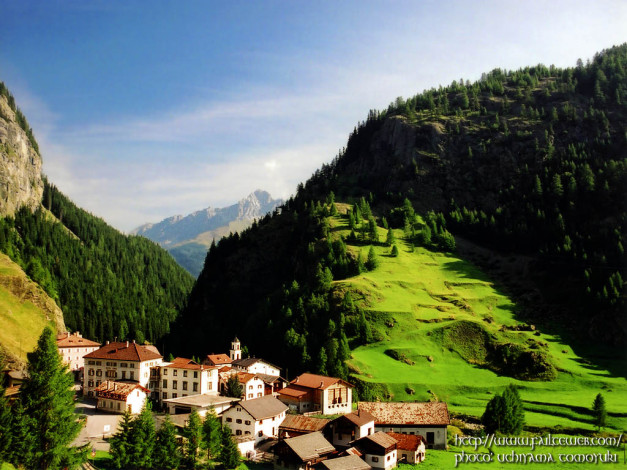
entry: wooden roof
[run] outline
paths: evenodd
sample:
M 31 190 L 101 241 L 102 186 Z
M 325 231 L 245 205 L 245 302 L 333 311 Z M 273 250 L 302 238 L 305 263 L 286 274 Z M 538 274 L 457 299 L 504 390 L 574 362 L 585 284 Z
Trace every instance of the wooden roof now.
M 71 334 L 68 332 L 64 334 L 57 335 L 56 340 L 58 348 L 81 347 L 99 347 L 100 343 L 84 338 L 77 332 Z
M 321 432 L 315 432 L 287 439 L 283 441 L 302 461 L 306 461 L 316 459 L 326 454 L 334 452 L 335 448 L 331 443 L 327 441 Z
M 446 425 L 450 424 L 450 419 L 448 411 L 447 403 L 443 402 L 359 402 L 358 409 L 368 412 L 374 416 L 376 425 L 415 425 L 419 426 L 436 425 Z
M 348 455 L 343 457 L 328 459 L 322 462 L 321 465 L 328 470 L 370 470 L 372 467 L 365 462 L 357 455 Z
M 313 389 L 326 389 L 335 384 L 339 383 L 348 387 L 353 388 L 355 387 L 353 385 L 339 378 L 331 377 L 308 373 L 304 373 L 292 381 L 290 384 Z
M 414 435 L 406 434 L 391 432 L 387 432 L 387 434 L 393 438 L 398 442 L 397 447 L 398 449 L 412 451 L 414 452 L 417 451 L 423 441 L 422 436 L 418 435 Z
M 117 360 L 142 362 L 162 358 L 160 354 L 154 352 L 153 348 L 149 348 L 138 344 L 134 342 L 113 342 L 103 346 L 99 349 L 84 356 L 84 358 L 89 359 Z
M 316 418 L 300 415 L 287 414 L 284 419 L 279 428 L 288 431 L 295 431 L 305 433 L 320 431 L 331 421 L 327 419 Z

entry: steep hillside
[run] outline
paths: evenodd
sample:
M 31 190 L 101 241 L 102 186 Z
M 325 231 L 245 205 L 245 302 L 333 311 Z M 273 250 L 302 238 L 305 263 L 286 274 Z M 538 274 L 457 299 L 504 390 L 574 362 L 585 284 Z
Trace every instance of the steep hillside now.
M 19 208 L 24 206 L 34 210 L 40 203 L 43 191 L 43 183 L 41 175 L 42 160 L 39 154 L 38 146 L 27 120 L 16 105 L 13 97 L 8 91 L 4 83 L 0 82 L 0 216 L 13 215 Z
M 179 215 L 167 218 L 157 224 L 145 224 L 133 230 L 132 234 L 144 236 L 158 243 L 170 252 L 177 262 L 195 276 L 199 274 L 202 268 L 207 251 L 213 241 L 218 240 L 226 235 L 244 230 L 253 222 L 278 207 L 283 201 L 279 199 L 273 199 L 267 191 L 257 190 L 235 204 L 224 208 L 209 208 L 184 216 Z
M 0 349 L 7 357 L 8 362 L 12 363 L 11 367 L 20 369 L 26 360 L 26 354 L 34 349 L 38 339 L 45 326 L 50 325 L 58 332 L 65 332 L 65 326 L 62 312 L 55 302 L 46 294 L 40 286 L 31 280 L 18 265 L 10 260 L 6 255 L 0 254 Z

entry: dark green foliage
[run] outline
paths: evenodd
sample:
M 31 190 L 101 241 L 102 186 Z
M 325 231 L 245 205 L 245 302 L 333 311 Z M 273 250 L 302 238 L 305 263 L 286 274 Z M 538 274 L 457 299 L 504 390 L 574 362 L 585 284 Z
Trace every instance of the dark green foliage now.
M 172 470 L 178 468 L 181 460 L 176 438 L 176 430 L 168 414 L 166 416 L 160 428 L 156 434 L 156 445 L 154 451 L 154 461 L 158 469 L 163 470 Z
M 206 450 L 208 459 L 217 459 L 220 453 L 221 439 L 221 423 L 212 406 L 205 416 L 202 428 L 202 433 L 203 437 L 202 442 L 202 448 Z
M 197 469 L 199 457 L 199 452 L 202 442 L 202 422 L 200 417 L 195 409 L 192 409 L 189 419 L 183 431 L 183 434 L 187 441 L 186 440 L 184 455 L 185 455 L 184 460 L 187 467 L 191 469 Z
M 509 435 L 518 435 L 522 431 L 524 424 L 524 411 L 521 398 L 517 390 L 513 384 L 510 384 L 501 395 L 494 396 L 489 402 L 481 419 L 487 433 L 499 432 Z
M 116 433 L 110 440 L 110 452 L 113 465 L 119 469 L 125 469 L 130 467 L 132 455 L 131 444 L 131 436 L 133 431 L 132 424 L 132 416 L 128 410 L 126 410 L 123 415 Z
M 595 398 L 592 407 L 592 412 L 594 419 L 594 424 L 600 429 L 606 426 L 607 417 L 607 413 L 605 401 L 603 396 L 600 392 Z
M 395 243 L 392 247 L 391 252 L 391 256 L 394 257 L 398 257 L 399 253 L 398 248 L 396 244 Z
M 368 252 L 367 260 L 366 261 L 365 265 L 367 270 L 371 271 L 377 268 L 379 264 L 379 260 L 377 255 L 374 249 L 375 248 L 371 246 Z
M 16 105 L 15 100 L 13 96 L 9 91 L 4 82 L 0 82 L 0 96 L 4 96 L 7 100 L 10 108 L 15 112 L 15 118 L 17 123 L 27 135 L 28 139 L 35 151 L 39 154 L 39 149 L 38 144 L 34 136 L 32 129 L 29 125 L 28 121 L 21 111 Z M 4 116 L 0 116 L 1 118 L 8 119 L 8 118 Z
M 11 410 L 9 406 L 8 399 L 5 395 L 4 376 L 0 376 L 0 463 L 9 460 L 11 453 L 11 444 L 12 440 L 11 425 Z M 0 354 L 0 374 L 4 369 L 5 363 L 1 351 Z
M 39 339 L 36 350 L 28 354 L 28 378 L 22 386 L 19 399 L 23 405 L 25 415 L 29 416 L 28 430 L 33 439 L 33 446 L 30 450 L 29 462 L 34 468 L 54 469 L 79 463 L 85 458 L 85 453 L 76 448 L 69 447 L 70 443 L 75 439 L 83 425 L 74 412 L 73 375 L 63 363 L 58 351 L 54 334 L 51 328 L 46 327 Z
M 390 246 L 394 244 L 396 240 L 392 229 L 390 228 L 387 233 L 386 240 L 386 242 L 385 242 L 387 246 Z
M 31 465 L 33 454 L 33 450 L 35 446 L 35 437 L 30 431 L 35 425 L 30 417 L 26 414 L 21 400 L 17 400 L 11 407 L 11 452 L 7 460 L 16 466 L 23 466 L 27 468 Z
M 149 401 L 147 402 L 140 413 L 132 422 L 132 430 L 129 441 L 130 445 L 130 462 L 128 468 L 138 470 L 146 470 L 152 468 L 154 462 L 154 452 L 156 441 L 156 435 L 153 417 Z
M 53 221 L 40 209 L 33 214 L 24 208 L 16 214 L 15 219 L 0 219 L 0 249 L 22 266 L 30 277 L 41 285 L 63 310 L 65 323 L 71 330 L 79 330 L 87 337 L 99 340 L 132 338 L 142 343 L 144 338 L 154 343 L 166 334 L 184 302 L 193 282 L 191 276 L 178 266 L 167 252 L 143 237 L 125 236 L 109 226 L 105 222 L 78 208 L 53 186 L 46 182 L 44 200 L 63 225 Z
M 239 451 L 231 433 L 231 429 L 227 426 L 223 426 L 221 434 L 221 449 L 219 461 L 227 470 L 234 469 L 240 465 L 240 456 Z
M 242 385 L 239 381 L 238 377 L 236 373 L 232 373 L 229 378 L 227 382 L 226 389 L 226 396 L 237 398 L 241 398 L 243 395 L 243 389 Z

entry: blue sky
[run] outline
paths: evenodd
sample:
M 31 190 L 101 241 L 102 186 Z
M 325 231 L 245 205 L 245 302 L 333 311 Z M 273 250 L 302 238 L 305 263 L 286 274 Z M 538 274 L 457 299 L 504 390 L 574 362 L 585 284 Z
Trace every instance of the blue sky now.
M 49 179 L 80 205 L 125 232 L 143 223 L 212 206 L 227 206 L 258 188 L 266 189 L 276 197 L 288 197 L 315 169 L 335 156 L 358 121 L 364 119 L 369 109 L 383 109 L 398 96 L 409 96 L 459 78 L 474 80 L 495 67 L 513 69 L 538 63 L 573 66 L 578 58 L 585 60 L 604 48 L 627 41 L 627 2 L 623 1 L 315 1 L 26 1 L 0 0 L 0 79 L 6 83 L 34 128 Z

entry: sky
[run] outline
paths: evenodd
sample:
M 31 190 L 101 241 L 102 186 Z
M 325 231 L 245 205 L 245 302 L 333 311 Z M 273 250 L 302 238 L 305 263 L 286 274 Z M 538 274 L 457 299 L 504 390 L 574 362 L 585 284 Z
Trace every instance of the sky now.
M 0 75 L 30 123 L 38 140 L 47 177 L 76 203 L 125 233 L 142 224 L 205 208 L 229 206 L 258 188 L 269 191 L 273 196 L 286 198 L 322 164 L 331 161 L 345 144 L 350 131 L 373 109 L 385 109 L 397 96 L 410 97 L 427 89 L 461 79 L 474 81 L 494 68 L 514 69 L 540 63 L 568 68 L 604 49 L 627 41 L 627 2 L 622 0 L 484 1 L 370 1 L 276 1 L 268 0 L 230 1 L 0 0 Z

